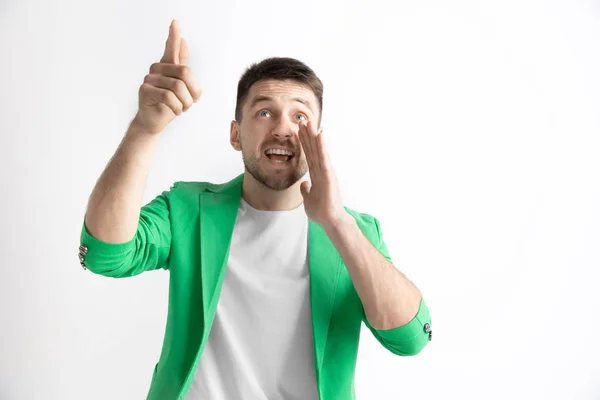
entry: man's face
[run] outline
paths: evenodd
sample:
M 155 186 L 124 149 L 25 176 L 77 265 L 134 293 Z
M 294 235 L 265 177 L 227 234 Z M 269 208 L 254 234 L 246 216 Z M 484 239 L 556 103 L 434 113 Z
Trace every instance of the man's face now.
M 241 151 L 245 168 L 255 179 L 272 190 L 285 190 L 301 179 L 309 169 L 298 135 L 299 121 L 310 120 L 317 125 L 319 118 L 318 104 L 316 97 L 310 88 L 292 80 L 264 80 L 256 83 L 251 87 L 242 109 L 242 122 L 232 121 L 230 139 L 232 145 L 236 150 Z M 272 154 L 272 149 L 286 150 L 293 155 Z

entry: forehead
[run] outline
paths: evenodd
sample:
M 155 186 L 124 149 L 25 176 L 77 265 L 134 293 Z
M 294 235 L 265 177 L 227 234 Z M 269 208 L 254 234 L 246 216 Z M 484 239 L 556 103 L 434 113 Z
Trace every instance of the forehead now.
M 316 97 L 310 88 L 310 87 L 294 80 L 263 80 L 255 83 L 250 89 L 248 93 L 248 105 L 252 104 L 254 99 L 260 96 L 270 97 L 278 101 L 290 101 L 295 98 L 301 98 L 307 101 L 312 105 L 316 104 Z

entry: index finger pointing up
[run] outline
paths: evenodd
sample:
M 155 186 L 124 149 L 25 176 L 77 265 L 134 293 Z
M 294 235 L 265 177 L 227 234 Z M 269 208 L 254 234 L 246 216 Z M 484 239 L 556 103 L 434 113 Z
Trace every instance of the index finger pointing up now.
M 179 59 L 181 44 L 181 40 L 179 23 L 177 20 L 173 20 L 170 26 L 168 40 L 167 38 L 164 54 L 160 62 L 166 63 L 179 64 Z
M 188 65 L 189 59 L 189 52 L 187 42 L 184 38 L 181 38 L 180 52 L 179 55 L 179 63 L 182 65 Z

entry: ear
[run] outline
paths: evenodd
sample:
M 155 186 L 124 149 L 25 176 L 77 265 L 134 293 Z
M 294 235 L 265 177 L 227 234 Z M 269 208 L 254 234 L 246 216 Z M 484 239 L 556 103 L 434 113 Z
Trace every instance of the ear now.
M 233 120 L 232 119 L 230 126 L 230 142 L 233 148 L 237 151 L 241 151 L 241 148 L 239 136 L 239 127 L 237 121 Z

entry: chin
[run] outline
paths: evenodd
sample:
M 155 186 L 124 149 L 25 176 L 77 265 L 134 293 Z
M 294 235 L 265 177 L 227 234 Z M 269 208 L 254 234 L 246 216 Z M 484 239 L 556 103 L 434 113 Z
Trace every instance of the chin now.
M 292 186 L 297 183 L 299 179 L 293 174 L 288 173 L 284 175 L 283 174 L 271 173 L 265 180 L 261 182 L 262 184 L 270 189 L 277 191 L 281 191 L 289 189 Z
M 272 190 L 279 191 L 287 190 L 299 181 L 305 174 L 300 171 L 260 171 L 263 173 L 255 174 L 254 175 L 253 171 L 249 171 L 250 173 L 255 179 L 266 187 Z

